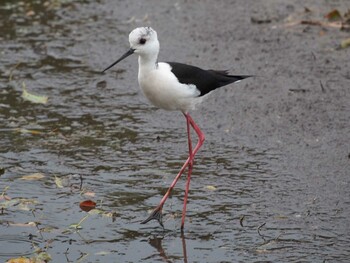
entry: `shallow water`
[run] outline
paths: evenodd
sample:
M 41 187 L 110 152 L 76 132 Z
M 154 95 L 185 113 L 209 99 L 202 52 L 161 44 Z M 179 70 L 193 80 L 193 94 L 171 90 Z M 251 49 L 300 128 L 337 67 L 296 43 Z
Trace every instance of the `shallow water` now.
M 301 138 L 308 141 L 310 148 L 298 143 L 289 147 L 284 137 L 270 145 L 269 140 L 257 142 L 251 135 L 251 130 L 231 132 L 244 124 L 245 113 L 240 111 L 237 119 L 222 116 L 233 114 L 229 107 L 220 108 L 218 113 L 213 105 L 220 99 L 226 106 L 229 97 L 214 98 L 208 108 L 192 114 L 208 137 L 204 146 L 198 153 L 193 174 L 184 235 L 179 232 L 185 179 L 180 180 L 164 208 L 165 231 L 154 221 L 144 225 L 139 224 L 157 204 L 186 158 L 187 143 L 184 117 L 179 113 L 162 112 L 149 105 L 138 90 L 136 79 L 136 57 L 131 58 L 104 75 L 99 72 L 127 49 L 127 37 L 129 30 L 139 25 L 152 23 L 152 17 L 160 13 L 153 23 L 160 28 L 163 20 L 172 19 L 181 29 L 183 21 L 175 19 L 177 12 L 197 13 L 188 2 L 175 3 L 164 1 L 161 5 L 141 11 L 143 7 L 138 2 L 90 1 L 3 1 L 0 10 L 1 51 L 0 62 L 0 192 L 5 191 L 0 203 L 3 208 L 0 214 L 0 261 L 21 256 L 33 256 L 38 247 L 49 254 L 54 262 L 299 262 L 345 262 L 349 256 L 349 181 L 345 164 L 349 164 L 345 154 L 328 166 L 321 166 L 316 157 L 322 156 L 313 137 Z M 100 214 L 89 214 L 78 229 L 71 228 L 88 214 L 80 210 L 79 203 L 88 199 L 96 200 Z M 50 97 L 47 104 L 35 104 L 21 99 L 23 81 L 28 91 Z M 268 131 L 252 122 L 251 126 L 258 138 L 264 134 L 272 140 Z M 44 175 L 43 179 L 23 180 L 23 176 L 36 173 Z M 187 54 L 207 53 L 192 46 Z M 178 43 L 173 46 L 180 57 L 183 52 Z M 265 125 L 269 127 L 272 116 L 267 116 Z M 250 82 L 242 87 L 254 86 L 254 80 Z M 165 43 L 170 43 L 169 31 Z M 168 32 L 164 26 L 162 34 Z M 344 154 L 340 145 L 339 153 Z M 4 195 L 12 199 L 6 201 Z

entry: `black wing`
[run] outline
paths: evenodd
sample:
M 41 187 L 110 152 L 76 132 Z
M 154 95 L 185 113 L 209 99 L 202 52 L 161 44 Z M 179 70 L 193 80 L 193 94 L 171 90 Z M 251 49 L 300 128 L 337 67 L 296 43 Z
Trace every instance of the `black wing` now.
M 200 97 L 218 88 L 241 80 L 252 76 L 246 75 L 239 76 L 233 75 L 228 75 L 227 71 L 208 70 L 204 70 L 200 68 L 193 66 L 175 62 L 166 62 L 171 66 L 171 70 L 178 79 L 180 83 L 185 84 L 191 84 L 195 85 L 200 92 Z

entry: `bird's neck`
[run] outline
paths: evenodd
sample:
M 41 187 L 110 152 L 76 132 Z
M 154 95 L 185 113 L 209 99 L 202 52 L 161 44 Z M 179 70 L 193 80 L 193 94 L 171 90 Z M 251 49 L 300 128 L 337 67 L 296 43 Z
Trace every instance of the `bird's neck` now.
M 157 68 L 157 55 L 150 56 L 144 55 L 143 56 L 139 56 L 138 60 L 139 64 L 139 70 L 145 72 L 151 71 Z

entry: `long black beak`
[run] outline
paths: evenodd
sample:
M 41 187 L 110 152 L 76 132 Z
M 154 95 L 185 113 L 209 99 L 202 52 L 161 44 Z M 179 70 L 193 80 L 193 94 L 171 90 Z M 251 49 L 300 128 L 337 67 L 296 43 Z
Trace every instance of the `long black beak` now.
M 135 49 L 130 48 L 129 50 L 116 61 L 112 64 L 102 71 L 102 73 L 103 73 L 118 63 L 127 57 L 133 54 L 135 50 Z

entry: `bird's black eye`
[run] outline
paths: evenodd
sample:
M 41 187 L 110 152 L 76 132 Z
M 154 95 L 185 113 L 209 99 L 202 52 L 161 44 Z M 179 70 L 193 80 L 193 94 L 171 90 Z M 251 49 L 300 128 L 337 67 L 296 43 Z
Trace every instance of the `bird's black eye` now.
M 146 43 L 146 39 L 145 38 L 141 38 L 139 41 L 139 44 L 143 44 L 142 45 Z

